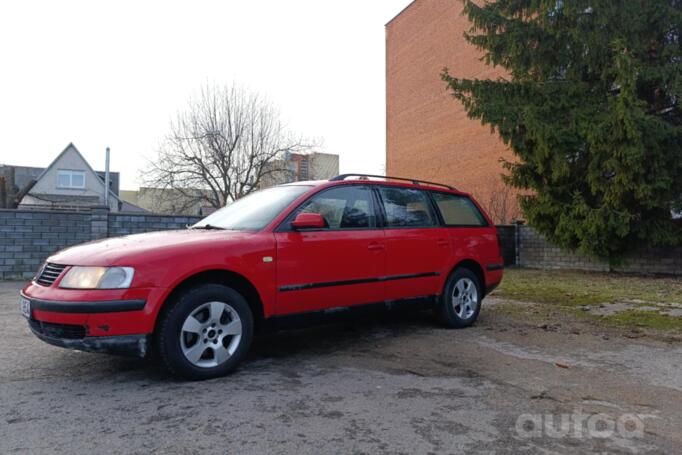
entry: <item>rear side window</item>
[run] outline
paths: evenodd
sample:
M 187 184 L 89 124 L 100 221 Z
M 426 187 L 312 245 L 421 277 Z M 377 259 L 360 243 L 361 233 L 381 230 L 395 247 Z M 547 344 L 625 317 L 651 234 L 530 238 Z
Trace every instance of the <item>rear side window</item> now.
M 427 194 L 420 190 L 406 188 L 390 187 L 380 187 L 379 192 L 384 206 L 386 227 L 429 227 L 437 225 L 436 218 Z
M 480 211 L 468 197 L 438 192 L 433 192 L 432 194 L 438 208 L 446 225 L 451 226 L 488 226 L 487 221 Z

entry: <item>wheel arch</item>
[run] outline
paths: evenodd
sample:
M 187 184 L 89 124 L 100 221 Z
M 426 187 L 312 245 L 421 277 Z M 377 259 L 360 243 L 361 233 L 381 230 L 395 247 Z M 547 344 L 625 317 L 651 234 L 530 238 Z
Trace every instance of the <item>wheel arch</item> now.
M 484 298 L 486 294 L 486 287 L 485 273 L 483 268 L 478 261 L 468 258 L 459 261 L 451 270 L 447 277 L 448 279 L 457 270 L 461 268 L 465 268 L 469 270 L 475 274 L 478 278 Z M 446 280 L 443 286 L 446 286 L 447 282 L 447 278 Z
M 174 287 L 167 295 L 160 306 L 155 319 L 154 326 L 155 331 L 158 324 L 159 318 L 163 311 L 169 308 L 170 303 L 185 291 L 195 286 L 203 284 L 219 284 L 227 286 L 240 293 L 246 300 L 252 310 L 256 327 L 260 326 L 264 318 L 264 309 L 262 300 L 255 286 L 244 276 L 236 272 L 225 269 L 210 269 L 195 273 L 185 278 L 174 286 Z

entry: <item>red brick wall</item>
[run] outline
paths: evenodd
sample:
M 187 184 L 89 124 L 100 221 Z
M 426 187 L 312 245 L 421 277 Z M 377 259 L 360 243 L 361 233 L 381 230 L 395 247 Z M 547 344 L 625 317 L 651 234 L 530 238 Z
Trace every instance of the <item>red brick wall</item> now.
M 487 207 L 492 192 L 500 193 L 501 187 L 499 175 L 504 171 L 499 161 L 501 157 L 511 161 L 512 154 L 489 128 L 481 125 L 479 121 L 468 119 L 461 103 L 453 99 L 440 77 L 441 71 L 446 65 L 453 76 L 467 78 L 494 79 L 505 74 L 500 68 L 493 68 L 480 61 L 481 53 L 465 41 L 462 34 L 470 28 L 467 18 L 461 15 L 462 3 L 457 0 L 416 0 L 386 26 L 386 171 L 387 175 L 405 176 L 448 183 L 476 195 L 480 203 Z M 512 204 L 516 207 L 514 194 L 508 194 Z

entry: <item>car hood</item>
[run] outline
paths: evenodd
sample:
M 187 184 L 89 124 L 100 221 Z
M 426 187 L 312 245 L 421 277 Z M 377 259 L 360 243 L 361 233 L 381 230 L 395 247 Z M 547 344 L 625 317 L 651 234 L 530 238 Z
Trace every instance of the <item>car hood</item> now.
M 254 234 L 246 232 L 217 230 L 186 229 L 182 230 L 154 232 L 102 239 L 71 247 L 60 251 L 48 258 L 48 262 L 69 265 L 103 266 L 118 265 L 135 265 L 139 262 L 146 262 L 161 259 L 170 256 L 181 256 L 187 253 L 195 254 L 205 250 L 214 249 L 219 246 L 240 241 Z

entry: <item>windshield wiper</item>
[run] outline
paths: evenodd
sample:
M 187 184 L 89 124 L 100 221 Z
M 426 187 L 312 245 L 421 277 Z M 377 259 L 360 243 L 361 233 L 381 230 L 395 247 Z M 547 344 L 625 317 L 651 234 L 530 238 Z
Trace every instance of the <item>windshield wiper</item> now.
M 205 224 L 207 225 L 197 226 L 192 227 L 189 229 L 194 229 L 213 230 L 226 230 L 226 229 L 221 227 L 212 225 L 210 224 Z

